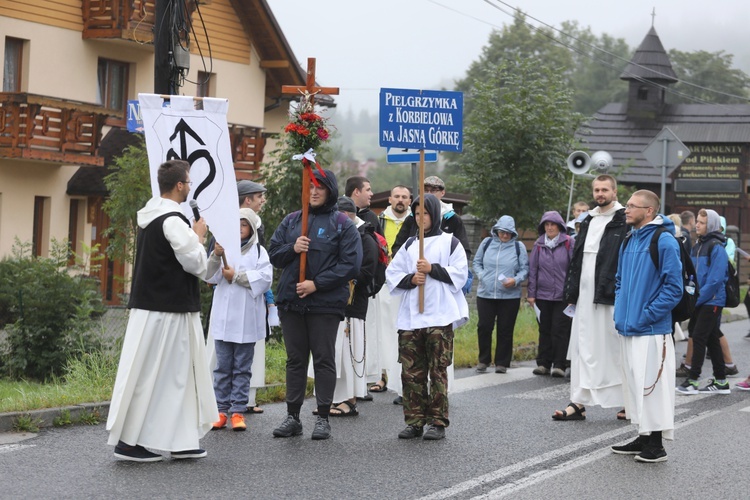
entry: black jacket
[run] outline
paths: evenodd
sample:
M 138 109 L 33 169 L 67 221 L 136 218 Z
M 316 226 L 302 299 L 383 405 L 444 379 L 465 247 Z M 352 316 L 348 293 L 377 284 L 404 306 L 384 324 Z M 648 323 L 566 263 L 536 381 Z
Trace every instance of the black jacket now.
M 464 249 L 470 262 L 471 251 L 465 228 L 461 219 L 455 212 L 451 212 L 451 216 L 447 218 L 442 217 L 440 228 L 444 232 L 453 234 L 460 242 Z M 395 241 L 391 249 L 392 256 L 395 256 L 396 253 L 410 237 L 418 235 L 418 227 L 415 222 L 413 215 L 409 215 L 405 219 L 398 233 Z
M 351 318 L 366 319 L 369 304 L 368 285 L 372 280 L 375 273 L 378 257 L 378 248 L 373 234 L 376 230 L 368 223 L 366 222 L 358 228 L 362 243 L 362 262 L 358 276 L 356 278 L 356 285 L 354 291 L 354 302 L 346 307 L 346 316 Z
M 357 209 L 357 216 L 364 221 L 370 224 L 375 231 L 382 235 L 383 233 L 378 216 L 368 208 L 361 209 Z
M 598 304 L 613 305 L 615 297 L 615 277 L 617 270 L 619 255 L 619 249 L 628 231 L 628 227 L 625 221 L 625 208 L 616 211 L 612 219 L 607 225 L 599 245 L 599 249 L 596 257 L 594 303 Z M 577 236 L 572 259 L 567 273 L 564 291 L 564 300 L 568 303 L 576 303 L 579 297 L 580 281 L 582 268 L 583 250 L 590 222 L 593 217 L 589 215 L 581 224 L 580 231 Z
M 316 291 L 305 298 L 299 298 L 296 292 L 296 285 L 299 279 L 300 255 L 294 251 L 294 245 L 301 232 L 301 211 L 287 215 L 272 236 L 269 247 L 269 257 L 273 266 L 282 269 L 276 293 L 276 301 L 279 308 L 304 313 L 327 313 L 338 314 L 343 320 L 349 295 L 348 282 L 357 277 L 362 259 L 362 246 L 360 234 L 350 219 L 342 213 L 336 210 L 338 191 L 335 175 L 326 169 L 326 177 L 322 177 L 318 171 L 314 173 L 317 179 L 329 189 L 329 195 L 324 206 L 309 210 L 307 234 L 311 241 L 307 255 L 306 278 L 315 282 Z

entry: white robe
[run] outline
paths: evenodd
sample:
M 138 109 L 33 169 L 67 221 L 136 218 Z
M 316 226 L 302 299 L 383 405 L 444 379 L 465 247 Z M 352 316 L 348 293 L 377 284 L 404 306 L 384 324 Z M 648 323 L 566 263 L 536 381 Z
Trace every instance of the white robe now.
M 637 425 L 639 435 L 647 435 L 654 431 L 662 431 L 662 438 L 672 440 L 674 432 L 675 374 L 674 344 L 670 334 L 664 335 L 620 336 L 622 359 L 622 369 L 624 405 L 626 413 L 632 424 Z M 645 394 L 655 382 L 655 386 L 650 394 Z M 666 346 L 666 355 L 662 353 Z
M 365 353 L 365 321 L 355 318 L 349 318 L 349 334 L 346 333 L 347 321 L 345 320 L 340 323 L 337 335 L 335 349 L 336 375 L 336 384 L 333 399 L 337 403 L 357 397 L 364 397 L 367 393 L 367 386 L 365 378 L 365 362 L 363 358 Z
M 570 398 L 572 402 L 587 405 L 595 404 L 607 408 L 623 406 L 621 365 L 619 336 L 615 330 L 613 316 L 614 306 L 594 303 L 594 278 L 596 270 L 596 258 L 605 227 L 612 219 L 617 209 L 622 207 L 617 201 L 607 213 L 601 214 L 598 207 L 590 212 L 593 216 L 589 226 L 584 247 L 578 300 L 572 324 L 568 355 L 571 362 L 571 371 Z
M 115 445 L 121 440 L 126 443 L 166 451 L 181 451 L 199 448 L 199 439 L 205 435 L 218 418 L 218 414 L 210 371 L 207 364 L 199 313 L 171 313 L 131 309 L 121 354 L 106 427 L 109 432 L 108 444 Z M 178 261 L 186 272 L 202 278 L 206 268 L 206 254 L 196 235 L 179 217 L 168 217 L 163 224 L 164 234 L 174 251 Z M 166 213 L 181 210 L 176 202 L 155 196 L 138 213 L 138 225 L 143 228 L 156 218 Z

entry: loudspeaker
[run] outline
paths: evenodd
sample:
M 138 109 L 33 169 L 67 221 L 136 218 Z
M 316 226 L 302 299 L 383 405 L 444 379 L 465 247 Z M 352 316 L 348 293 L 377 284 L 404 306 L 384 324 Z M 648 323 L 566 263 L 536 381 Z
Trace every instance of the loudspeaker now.
M 567 166 L 570 171 L 574 174 L 579 175 L 583 174 L 587 172 L 591 166 L 591 159 L 587 153 L 580 151 L 575 151 L 568 156 L 567 162 Z
M 604 151 L 597 151 L 590 158 L 592 166 L 594 169 L 600 172 L 606 172 L 613 164 L 613 158 L 608 152 Z

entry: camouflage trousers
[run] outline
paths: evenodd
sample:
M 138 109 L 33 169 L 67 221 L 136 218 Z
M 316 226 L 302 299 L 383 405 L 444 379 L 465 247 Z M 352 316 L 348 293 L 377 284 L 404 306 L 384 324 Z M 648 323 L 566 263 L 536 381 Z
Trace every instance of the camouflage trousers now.
M 454 334 L 452 325 L 442 327 L 432 327 L 407 331 L 399 329 L 399 361 L 402 365 L 403 407 L 406 424 L 415 426 L 436 425 L 449 426 L 449 409 L 447 393 L 447 367 L 452 363 L 453 343 Z

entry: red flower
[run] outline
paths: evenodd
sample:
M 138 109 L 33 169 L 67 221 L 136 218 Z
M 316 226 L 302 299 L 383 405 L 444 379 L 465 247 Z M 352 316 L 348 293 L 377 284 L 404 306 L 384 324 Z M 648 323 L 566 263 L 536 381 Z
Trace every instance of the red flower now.
M 320 116 L 314 113 L 304 113 L 300 115 L 301 119 L 305 121 L 312 122 L 321 120 Z
M 324 141 L 328 139 L 329 135 L 328 131 L 324 128 L 318 128 L 316 132 L 318 137 L 322 140 Z
M 306 128 L 303 126 L 297 126 L 296 131 L 299 134 L 304 136 L 308 136 L 310 134 L 310 130 Z

